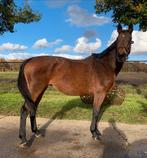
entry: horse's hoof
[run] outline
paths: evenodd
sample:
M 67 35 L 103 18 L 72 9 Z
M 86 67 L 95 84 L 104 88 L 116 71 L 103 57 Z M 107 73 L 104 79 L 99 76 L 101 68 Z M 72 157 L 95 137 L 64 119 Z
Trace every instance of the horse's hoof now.
M 35 134 L 35 137 L 38 138 L 42 137 L 42 135 L 40 134 Z
M 102 135 L 98 129 L 94 132 L 96 132 L 97 137 L 102 137 Z
M 98 135 L 96 136 L 92 136 L 92 138 L 96 141 L 101 141 L 102 139 L 102 135 Z
M 26 140 L 25 142 L 21 142 L 19 145 L 20 148 L 27 148 L 28 146 L 28 144 Z
M 94 137 L 92 138 L 96 141 L 101 141 L 101 138 L 99 137 Z
M 38 138 L 42 137 L 42 135 L 40 131 L 38 131 L 35 133 L 35 137 Z

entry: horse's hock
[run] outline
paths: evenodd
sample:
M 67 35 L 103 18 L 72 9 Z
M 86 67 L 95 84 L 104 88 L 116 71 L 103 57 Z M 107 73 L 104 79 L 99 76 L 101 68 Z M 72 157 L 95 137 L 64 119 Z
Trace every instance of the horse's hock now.
M 115 86 L 106 96 L 104 102 L 106 104 L 117 105 L 121 105 L 123 102 L 125 98 L 125 91 L 119 86 Z M 94 97 L 91 95 L 83 95 L 85 96 L 80 96 L 81 100 L 86 104 L 92 104 L 93 102 Z

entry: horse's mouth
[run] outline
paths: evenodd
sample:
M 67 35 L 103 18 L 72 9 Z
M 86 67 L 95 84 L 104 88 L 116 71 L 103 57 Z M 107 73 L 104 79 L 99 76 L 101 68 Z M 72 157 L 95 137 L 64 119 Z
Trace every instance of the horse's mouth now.
M 128 55 L 126 54 L 122 55 L 118 55 L 117 58 L 118 62 L 124 62 L 128 59 Z

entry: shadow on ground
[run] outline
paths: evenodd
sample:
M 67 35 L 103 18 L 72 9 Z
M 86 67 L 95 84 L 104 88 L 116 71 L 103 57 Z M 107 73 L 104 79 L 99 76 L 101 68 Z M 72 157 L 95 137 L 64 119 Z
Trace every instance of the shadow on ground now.
M 104 128 L 103 135 L 103 143 L 104 145 L 103 158 L 128 158 L 128 141 L 126 135 L 125 136 L 124 132 L 117 128 L 116 123 L 115 125 L 115 120 L 111 119 L 113 120 L 109 120 L 109 128 L 108 126 L 105 130 Z
M 134 141 L 134 142 L 130 144 L 127 137 L 123 131 L 117 128 L 117 127 L 114 120 L 110 120 L 109 123 L 109 127 L 105 129 L 104 128 L 103 135 L 103 141 L 104 147 L 103 154 L 102 158 L 147 158 L 147 139 L 137 140 L 139 141 Z

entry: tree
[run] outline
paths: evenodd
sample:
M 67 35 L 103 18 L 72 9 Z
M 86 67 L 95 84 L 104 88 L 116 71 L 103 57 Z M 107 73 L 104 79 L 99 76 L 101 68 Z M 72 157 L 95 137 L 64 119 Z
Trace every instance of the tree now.
M 8 31 L 10 32 L 14 32 L 14 25 L 18 23 L 27 23 L 36 22 L 40 20 L 41 16 L 38 12 L 34 12 L 26 2 L 25 6 L 22 8 L 18 7 L 14 2 L 14 0 L 0 0 L 0 34 L 4 34 L 3 33 Z
M 126 25 L 134 24 L 138 24 L 139 25 L 139 29 L 143 31 L 147 31 L 147 0 L 110 0 L 96 0 L 96 6 L 95 4 L 96 12 L 97 14 L 104 13 L 112 12 L 112 18 L 114 23 L 120 23 Z

